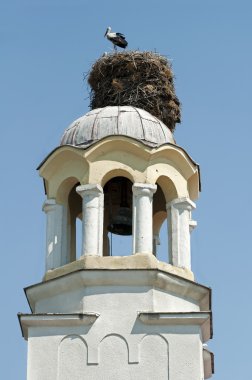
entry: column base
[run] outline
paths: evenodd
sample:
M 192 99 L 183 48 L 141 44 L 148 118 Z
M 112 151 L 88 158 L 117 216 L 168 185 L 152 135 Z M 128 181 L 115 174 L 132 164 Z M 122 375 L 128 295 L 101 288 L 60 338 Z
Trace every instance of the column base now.
M 109 256 L 105 257 L 93 256 L 83 256 L 78 260 L 70 263 L 61 267 L 51 270 L 47 271 L 42 281 L 47 281 L 79 270 L 86 269 L 124 270 L 131 269 L 156 269 L 182 277 L 189 280 L 194 281 L 194 274 L 189 270 L 185 268 L 180 268 L 164 262 L 159 261 L 153 254 L 136 253 L 136 254 L 129 256 Z

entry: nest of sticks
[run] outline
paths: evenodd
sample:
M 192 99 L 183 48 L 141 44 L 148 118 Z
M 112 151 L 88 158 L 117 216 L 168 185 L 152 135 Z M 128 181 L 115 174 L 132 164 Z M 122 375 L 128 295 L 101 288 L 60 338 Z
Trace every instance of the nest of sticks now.
M 105 54 L 94 63 L 88 75 L 88 82 L 91 88 L 90 99 L 90 108 L 93 109 L 108 106 L 120 106 L 124 105 L 137 107 L 145 110 L 162 121 L 173 132 L 176 124 L 180 122 L 180 103 L 175 93 L 173 74 L 170 63 L 165 57 L 153 52 L 128 51 Z

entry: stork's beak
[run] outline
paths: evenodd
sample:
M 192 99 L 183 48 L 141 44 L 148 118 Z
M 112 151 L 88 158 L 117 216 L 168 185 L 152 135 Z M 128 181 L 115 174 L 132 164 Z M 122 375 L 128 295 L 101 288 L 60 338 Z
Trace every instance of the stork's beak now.
M 107 28 L 105 33 L 104 36 L 105 38 L 107 34 L 109 29 Z

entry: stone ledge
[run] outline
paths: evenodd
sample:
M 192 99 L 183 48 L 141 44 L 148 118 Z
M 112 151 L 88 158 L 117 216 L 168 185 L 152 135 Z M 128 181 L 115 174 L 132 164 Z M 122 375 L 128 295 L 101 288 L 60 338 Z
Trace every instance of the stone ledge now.
M 212 315 L 211 311 L 202 311 L 198 312 L 138 312 L 138 317 L 142 322 L 146 324 L 159 325 L 197 325 L 201 326 L 202 338 L 203 342 L 205 342 L 212 338 Z
M 29 327 L 42 327 L 46 326 L 47 327 L 60 326 L 62 327 L 75 325 L 75 326 L 88 325 L 93 324 L 98 317 L 100 317 L 98 313 L 87 312 L 85 313 L 73 313 L 69 314 L 61 313 L 35 313 L 37 314 L 18 313 L 19 321 L 23 337 L 27 340 L 28 336 L 28 331 Z
M 194 277 L 193 273 L 189 270 L 185 268 L 180 268 L 164 262 L 158 261 L 156 257 L 152 254 L 137 254 L 129 256 L 113 256 L 105 257 L 93 256 L 89 256 L 81 257 L 80 259 L 55 269 L 47 271 L 42 281 L 47 281 L 80 270 L 85 269 L 120 270 L 145 269 L 158 269 L 168 273 L 174 274 L 189 280 L 194 281 Z
M 211 377 L 214 373 L 214 355 L 212 352 L 205 348 L 203 348 L 203 352 L 204 368 L 204 378 L 207 379 Z
M 159 289 L 170 294 L 189 300 L 199 306 L 201 310 L 211 310 L 211 289 L 197 283 L 181 276 L 156 268 L 135 268 L 131 269 L 115 268 L 111 270 L 108 266 L 106 269 L 99 268 L 79 269 L 37 284 L 32 285 L 24 289 L 30 307 L 33 312 L 36 310 L 36 302 L 62 294 L 70 294 L 81 289 L 97 286 L 103 289 L 109 286 L 110 292 L 112 286 L 117 293 L 118 287 L 130 287 L 136 292 L 142 291 L 143 287 Z

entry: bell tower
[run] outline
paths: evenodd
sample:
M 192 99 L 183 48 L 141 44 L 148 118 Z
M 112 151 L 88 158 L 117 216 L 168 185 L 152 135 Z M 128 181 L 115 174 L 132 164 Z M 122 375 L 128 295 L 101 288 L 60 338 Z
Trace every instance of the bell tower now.
M 204 345 L 212 336 L 211 297 L 210 289 L 196 282 L 191 266 L 190 235 L 197 223 L 191 217 L 200 191 L 199 167 L 182 147 L 177 145 L 172 133 L 179 118 L 179 103 L 173 92 L 174 88 L 170 66 L 165 58 L 153 53 L 128 52 L 110 54 L 99 59 L 92 69 L 88 80 L 93 92 L 91 98 L 91 111 L 73 122 L 64 132 L 60 145 L 48 155 L 38 168 L 46 189 L 46 199 L 42 207 L 46 217 L 46 248 L 45 273 L 42 281 L 25 289 L 32 314 L 19 314 L 22 333 L 28 344 L 27 380 L 75 380 L 84 379 L 109 380 L 117 379 L 153 380 L 202 380 L 211 377 L 213 370 L 213 355 Z M 126 256 L 121 256 L 116 246 L 111 247 L 111 239 L 113 235 L 132 237 L 132 246 Z M 156 256 L 161 226 L 167 220 L 168 246 L 163 248 L 166 252 L 166 261 L 159 261 Z M 77 248 L 79 238 L 76 224 L 82 222 L 80 255 Z M 105 83 L 98 85 L 97 65 Z M 144 91 L 140 84 L 140 75 L 145 76 Z

